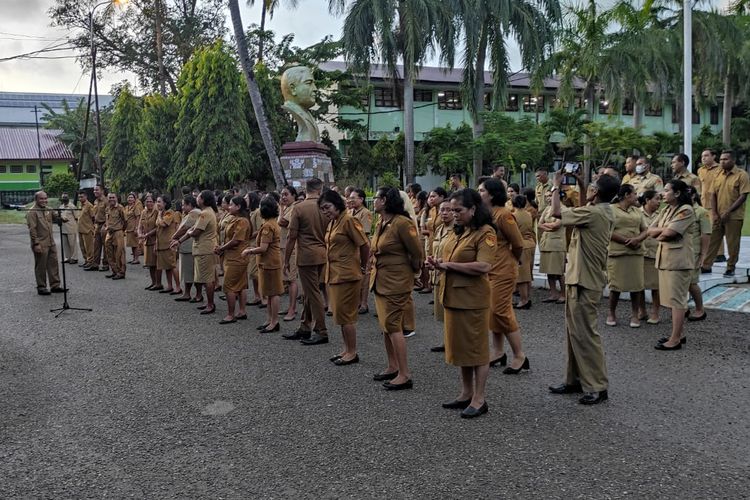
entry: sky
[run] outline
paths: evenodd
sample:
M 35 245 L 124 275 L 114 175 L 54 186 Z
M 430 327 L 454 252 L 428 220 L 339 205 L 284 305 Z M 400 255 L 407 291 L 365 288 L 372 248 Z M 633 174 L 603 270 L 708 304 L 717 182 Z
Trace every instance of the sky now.
M 67 34 L 66 30 L 51 27 L 47 10 L 54 4 L 54 0 L 0 0 L 0 91 L 72 93 L 86 93 L 89 75 L 84 73 L 76 59 L 18 59 L 4 62 L 3 58 L 40 49 L 59 41 L 64 41 Z M 284 8 L 285 3 L 281 1 L 281 8 L 266 25 L 278 35 L 295 33 L 295 45 L 308 46 L 318 42 L 326 35 L 340 36 L 343 17 L 332 17 L 327 10 L 327 2 L 320 0 L 300 0 L 297 9 L 292 11 Z M 112 84 L 127 80 L 137 89 L 137 82 L 132 74 L 104 70 L 99 86 L 101 94 L 108 92 Z M 261 1 L 251 8 L 247 6 L 245 0 L 239 0 L 244 26 L 259 22 Z M 512 70 L 518 70 L 519 58 L 516 47 L 510 45 Z M 730 0 L 714 0 L 708 3 L 720 6 Z M 610 4 L 612 0 L 603 0 L 602 4 Z M 59 55 L 73 55 L 71 51 Z

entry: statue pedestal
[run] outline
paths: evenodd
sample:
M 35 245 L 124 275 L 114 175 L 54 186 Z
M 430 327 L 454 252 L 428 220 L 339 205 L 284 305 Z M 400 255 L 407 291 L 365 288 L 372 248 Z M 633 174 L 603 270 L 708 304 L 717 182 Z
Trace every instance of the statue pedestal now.
M 326 187 L 330 187 L 334 182 L 332 163 L 326 152 L 330 149 L 322 143 L 309 141 L 305 142 L 295 142 L 285 143 L 282 147 L 282 153 L 280 160 L 286 179 L 287 183 L 297 189 L 304 188 L 305 181 L 313 177 L 321 179 Z

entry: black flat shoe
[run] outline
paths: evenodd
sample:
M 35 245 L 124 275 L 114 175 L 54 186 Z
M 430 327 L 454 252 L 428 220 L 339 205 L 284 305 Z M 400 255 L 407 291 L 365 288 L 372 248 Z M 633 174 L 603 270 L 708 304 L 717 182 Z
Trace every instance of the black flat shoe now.
M 579 393 L 583 392 L 582 388 L 580 384 L 567 384 L 563 383 L 555 386 L 549 386 L 549 391 L 554 394 L 566 394 Z
M 51 295 L 51 293 L 49 290 L 45 289 L 37 289 L 38 294 L 46 296 L 47 295 Z
M 431 353 L 432 352 L 444 352 L 445 350 L 445 346 L 443 345 L 439 345 L 441 346 L 437 346 L 430 348 Z
M 256 330 L 261 331 L 259 330 L 263 330 L 270 324 L 266 323 L 261 325 L 260 324 L 257 328 L 256 326 Z
M 177 302 L 188 302 L 192 300 L 190 297 L 179 297 L 174 299 Z
M 528 358 L 526 357 L 523 363 L 520 368 L 516 369 L 513 368 L 509 366 L 503 370 L 502 374 L 509 374 L 514 375 L 518 374 L 523 370 L 529 370 L 530 368 L 530 364 Z
M 266 327 L 261 330 L 260 331 L 261 334 L 266 333 L 279 332 L 280 330 L 280 323 L 277 323 L 274 327 L 269 329 L 269 328 Z
M 531 308 L 532 307 L 532 303 L 530 300 L 523 305 L 522 306 L 514 305 L 514 309 L 523 310 L 527 310 Z
M 208 306 L 204 304 L 205 305 L 197 306 L 198 311 L 199 310 L 203 310 L 207 308 Z
M 682 347 L 682 342 L 670 347 L 665 345 L 666 344 L 658 343 L 653 347 L 657 350 L 665 351 L 669 351 L 680 350 Z
M 311 336 L 311 332 L 302 330 L 298 329 L 292 333 L 284 334 L 281 336 L 285 339 L 290 340 L 296 340 L 309 339 Z
M 327 344 L 329 340 L 327 335 L 321 335 L 317 333 L 313 333 L 309 338 L 300 340 L 300 343 L 307 346 Z
M 468 407 L 471 402 L 471 398 L 463 401 L 459 400 L 455 400 L 447 403 L 443 403 L 442 406 L 445 409 L 464 409 Z
M 242 314 L 244 315 L 235 316 L 235 319 L 238 320 L 247 320 L 248 318 L 247 314 Z
M 398 371 L 394 371 L 396 372 L 386 373 L 382 373 L 374 374 L 373 376 L 373 380 L 376 381 L 388 381 L 393 379 L 397 377 L 398 373 Z
M 475 408 L 471 406 L 467 406 L 461 413 L 461 418 L 468 419 L 475 418 L 487 413 L 488 409 L 488 404 L 487 406 L 486 400 L 479 408 Z
M 667 342 L 669 339 L 669 337 L 663 337 L 656 341 L 660 344 L 663 344 Z M 685 343 L 686 345 L 686 337 L 683 336 L 680 340 L 680 343 L 684 345 Z
M 579 403 L 585 405 L 593 405 L 598 404 L 608 399 L 608 394 L 607 390 L 596 392 L 590 392 L 584 393 L 584 396 L 579 399 Z
M 155 286 L 156 285 L 150 285 L 146 287 L 145 286 L 144 290 L 148 290 L 148 291 L 152 290 Z
M 172 289 L 164 289 L 162 290 L 161 290 L 157 293 L 164 294 L 171 294 L 175 291 Z
M 120 280 L 125 279 L 125 276 L 123 275 L 116 275 L 111 279 L 114 280 Z
M 50 289 L 51 294 L 52 293 L 63 293 L 68 289 L 64 289 L 61 287 L 54 287 Z
M 203 302 L 203 299 L 201 297 L 200 299 L 196 298 L 191 298 L 190 300 L 189 298 L 189 303 L 199 303 Z
M 688 315 L 687 317 L 687 321 L 692 322 L 698 321 L 702 321 L 706 319 L 707 318 L 707 314 L 704 310 L 704 313 L 700 316 L 695 317 Z
M 113 273 L 105 275 L 105 278 L 109 278 L 110 279 L 114 277 L 115 275 L 116 274 Z
M 202 310 L 199 314 L 202 315 L 206 315 L 213 314 L 216 312 L 216 308 L 214 306 L 214 308 Z
M 223 319 L 219 321 L 219 324 L 222 325 L 234 323 L 236 323 L 236 319 L 234 318 L 230 320 L 225 320 Z
M 334 362 L 343 357 L 342 356 L 342 355 L 337 354 L 329 358 L 329 361 Z
M 355 357 L 350 360 L 345 360 L 342 358 L 336 359 L 333 363 L 338 366 L 344 366 L 352 364 L 355 364 L 359 362 L 359 358 L 358 353 Z
M 164 287 L 161 285 L 157 285 L 159 286 L 155 286 L 150 289 L 152 291 L 159 291 L 164 290 Z
M 387 390 L 394 391 L 398 391 L 402 390 L 411 389 L 413 388 L 413 380 L 409 379 L 403 383 L 399 384 L 395 384 L 388 382 L 384 382 L 383 387 Z
M 503 355 L 496 359 L 489 362 L 490 367 L 493 367 L 499 364 L 501 366 L 506 366 L 507 362 L 507 354 L 503 354 Z

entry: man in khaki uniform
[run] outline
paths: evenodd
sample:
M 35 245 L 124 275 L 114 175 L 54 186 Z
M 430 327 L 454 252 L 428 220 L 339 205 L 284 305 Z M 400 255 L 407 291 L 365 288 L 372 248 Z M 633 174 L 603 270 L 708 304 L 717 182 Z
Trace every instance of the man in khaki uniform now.
M 689 157 L 683 153 L 679 153 L 672 158 L 671 162 L 671 166 L 673 174 L 673 179 L 680 180 L 695 190 L 699 195 L 701 192 L 701 182 L 698 176 L 688 171 L 687 168 L 689 164 Z
M 104 189 L 101 185 L 95 185 L 94 192 L 95 199 L 94 204 L 94 222 L 95 226 L 94 235 L 94 244 L 93 257 L 91 265 L 85 269 L 88 271 L 97 271 L 95 270 L 105 271 L 109 270 L 106 260 L 106 256 L 103 257 L 104 244 L 106 235 L 104 232 L 104 226 L 106 222 L 106 211 L 108 204 Z
M 40 191 L 35 194 L 35 202 L 32 208 L 27 214 L 27 223 L 29 230 L 32 250 L 34 254 L 36 283 L 38 295 L 47 295 L 51 293 L 60 293 L 64 291 L 60 286 L 60 282 L 56 246 L 53 233 L 53 220 L 57 221 L 57 216 L 53 216 L 52 211 L 47 209 L 48 197 L 44 191 Z M 51 290 L 46 289 L 48 279 Z
M 318 206 L 318 201 L 323 185 L 321 179 L 313 178 L 306 181 L 306 199 L 294 205 L 288 228 L 289 232 L 284 259 L 284 272 L 289 273 L 290 259 L 295 246 L 297 246 L 297 259 L 299 278 L 304 294 L 302 321 L 300 327 L 293 333 L 283 337 L 290 340 L 299 340 L 305 345 L 315 345 L 328 343 L 328 336 L 325 321 L 325 309 L 320 286 L 323 281 L 323 273 L 326 261 L 325 233 L 327 224 Z
M 125 249 L 125 235 L 124 231 L 127 225 L 124 207 L 118 203 L 117 195 L 114 193 L 108 193 L 108 207 L 106 215 L 106 221 L 104 229 L 106 233 L 105 242 L 106 256 L 111 268 L 111 274 L 105 276 L 114 280 L 124 279 L 126 272 Z
M 663 181 L 658 175 L 651 173 L 651 164 L 649 159 L 645 157 L 639 157 L 636 161 L 636 174 L 628 183 L 634 186 L 636 192 L 639 196 L 645 192 L 645 191 L 652 190 L 659 192 L 663 190 Z
M 61 213 L 63 219 L 62 230 L 63 235 L 61 243 L 65 258 L 63 262 L 74 264 L 78 262 L 77 255 L 78 255 L 77 240 L 78 231 L 77 227 L 78 211 L 74 203 L 71 204 L 68 193 L 62 193 L 60 199 L 61 203 L 59 208 L 64 209 Z
M 633 180 L 636 175 L 636 163 L 639 157 L 640 156 L 634 155 L 629 155 L 625 161 L 625 173 L 622 179 L 622 184 L 629 184 L 634 185 Z
M 536 180 L 535 191 L 535 197 L 539 213 L 541 214 L 547 206 L 546 193 L 551 189 L 552 185 L 549 180 L 548 171 L 542 168 L 535 171 L 535 176 Z
M 721 153 L 720 159 L 721 171 L 715 178 L 713 182 L 713 199 L 711 212 L 713 225 L 709 249 L 706 262 L 712 265 L 722 243 L 722 239 L 726 236 L 728 253 L 727 266 L 724 277 L 732 277 L 735 273 L 735 268 L 739 255 L 742 228 L 744 220 L 745 204 L 750 188 L 750 182 L 747 172 L 736 167 L 734 152 L 730 150 L 726 150 Z
M 606 273 L 607 251 L 614 225 L 614 217 L 610 203 L 619 190 L 619 181 L 604 174 L 587 188 L 587 205 L 562 212 L 559 191 L 563 177 L 560 171 L 555 176 L 551 204 L 553 217 L 561 219 L 563 226 L 574 227 L 568 252 L 568 263 L 565 276 L 566 300 L 567 369 L 564 384 L 549 387 L 551 392 L 558 394 L 574 393 L 583 391 L 584 395 L 578 402 L 589 405 L 596 404 L 608 399 L 608 377 L 605 357 L 600 335 L 597 330 L 597 315 L 603 290 L 607 280 Z
M 697 173 L 700 181 L 702 190 L 701 195 L 701 203 L 703 207 L 711 213 L 713 200 L 713 183 L 716 177 L 722 170 L 718 162 L 718 155 L 714 150 L 706 149 L 701 153 L 701 160 L 702 164 Z M 724 244 L 722 240 L 715 260 L 710 262 L 706 261 L 702 264 L 703 272 L 709 272 L 713 262 L 725 262 L 726 258 L 724 252 Z
M 94 233 L 95 229 L 94 216 L 94 205 L 90 203 L 86 194 L 84 191 L 80 191 L 78 195 L 80 206 L 80 212 L 78 222 L 78 230 L 80 247 L 84 263 L 80 267 L 86 268 L 93 265 L 94 255 Z

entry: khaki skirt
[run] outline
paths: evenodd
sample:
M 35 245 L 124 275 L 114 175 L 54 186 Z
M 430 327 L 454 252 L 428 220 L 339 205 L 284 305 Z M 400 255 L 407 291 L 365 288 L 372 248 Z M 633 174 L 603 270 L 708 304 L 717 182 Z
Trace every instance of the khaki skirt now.
M 157 267 L 157 258 L 156 249 L 155 245 L 144 245 L 144 261 L 145 259 L 144 265 L 148 267 Z
M 646 257 L 644 259 L 644 289 L 653 290 L 659 290 L 659 274 L 655 264 L 655 259 Z
M 625 255 L 614 257 L 608 257 L 607 264 L 608 286 L 611 291 L 620 292 L 639 292 L 644 290 L 644 257 L 636 255 Z
M 692 271 L 690 284 L 698 284 L 700 281 L 701 272 L 701 268 L 699 258 L 700 260 L 700 254 L 696 254 L 695 256 L 695 260 L 698 264 L 696 268 Z
M 519 266 L 519 270 L 518 277 L 515 283 L 530 283 L 533 278 L 533 272 L 532 274 L 535 249 L 536 248 L 533 247 L 529 248 L 524 248 Z
M 259 286 L 259 292 L 262 297 L 270 297 L 280 295 L 284 293 L 282 269 L 270 269 L 258 268 L 257 274 Z
M 662 270 L 658 270 L 659 276 L 659 292 L 661 304 L 667 307 L 684 310 L 688 310 L 688 291 L 692 275 L 692 270 Z
M 390 334 L 414 329 L 414 305 L 411 292 L 394 295 L 380 295 L 375 290 L 375 303 L 379 324 L 382 332 Z
M 128 231 L 124 234 L 126 234 L 126 246 L 132 248 L 138 247 L 139 245 L 138 239 L 137 235 L 135 231 Z
M 540 272 L 543 274 L 558 276 L 564 275 L 565 271 L 565 263 L 566 253 L 562 251 L 542 251 L 540 254 Z
M 180 273 L 180 277 L 183 283 L 188 284 L 192 284 L 194 281 L 194 261 L 192 253 L 180 253 L 179 256 Z
M 248 262 L 247 268 L 246 268 L 248 276 L 250 280 L 258 279 L 258 272 L 259 272 L 257 260 L 257 255 L 251 255 Z
M 433 289 L 433 298 L 434 306 L 433 311 L 436 321 L 443 323 L 444 321 L 444 308 L 442 302 L 442 286 L 438 280 Z
M 157 270 L 173 270 L 176 266 L 176 251 L 169 249 L 164 250 L 157 250 L 157 265 L 156 263 Z
M 248 288 L 248 276 L 246 271 L 247 267 L 245 264 L 235 264 L 224 262 L 224 275 L 222 289 L 226 292 L 237 294 Z
M 512 333 L 519 330 L 519 326 L 516 319 L 513 304 L 513 294 L 515 287 L 515 281 L 512 277 L 501 277 L 490 279 L 491 297 L 491 308 L 489 312 L 489 330 L 498 333 Z
M 445 307 L 445 331 L 444 335 L 445 355 L 446 362 L 454 366 L 465 367 L 485 365 L 489 363 L 489 334 L 488 309 L 457 309 Z
M 358 311 L 360 300 L 361 280 L 356 281 L 327 285 L 329 302 L 331 306 L 333 314 L 333 320 L 336 325 L 352 325 L 356 324 L 359 316 Z
M 199 283 L 203 284 L 208 283 L 216 283 L 216 266 L 219 258 L 214 254 L 208 254 L 206 255 L 193 255 L 194 263 L 194 283 Z

